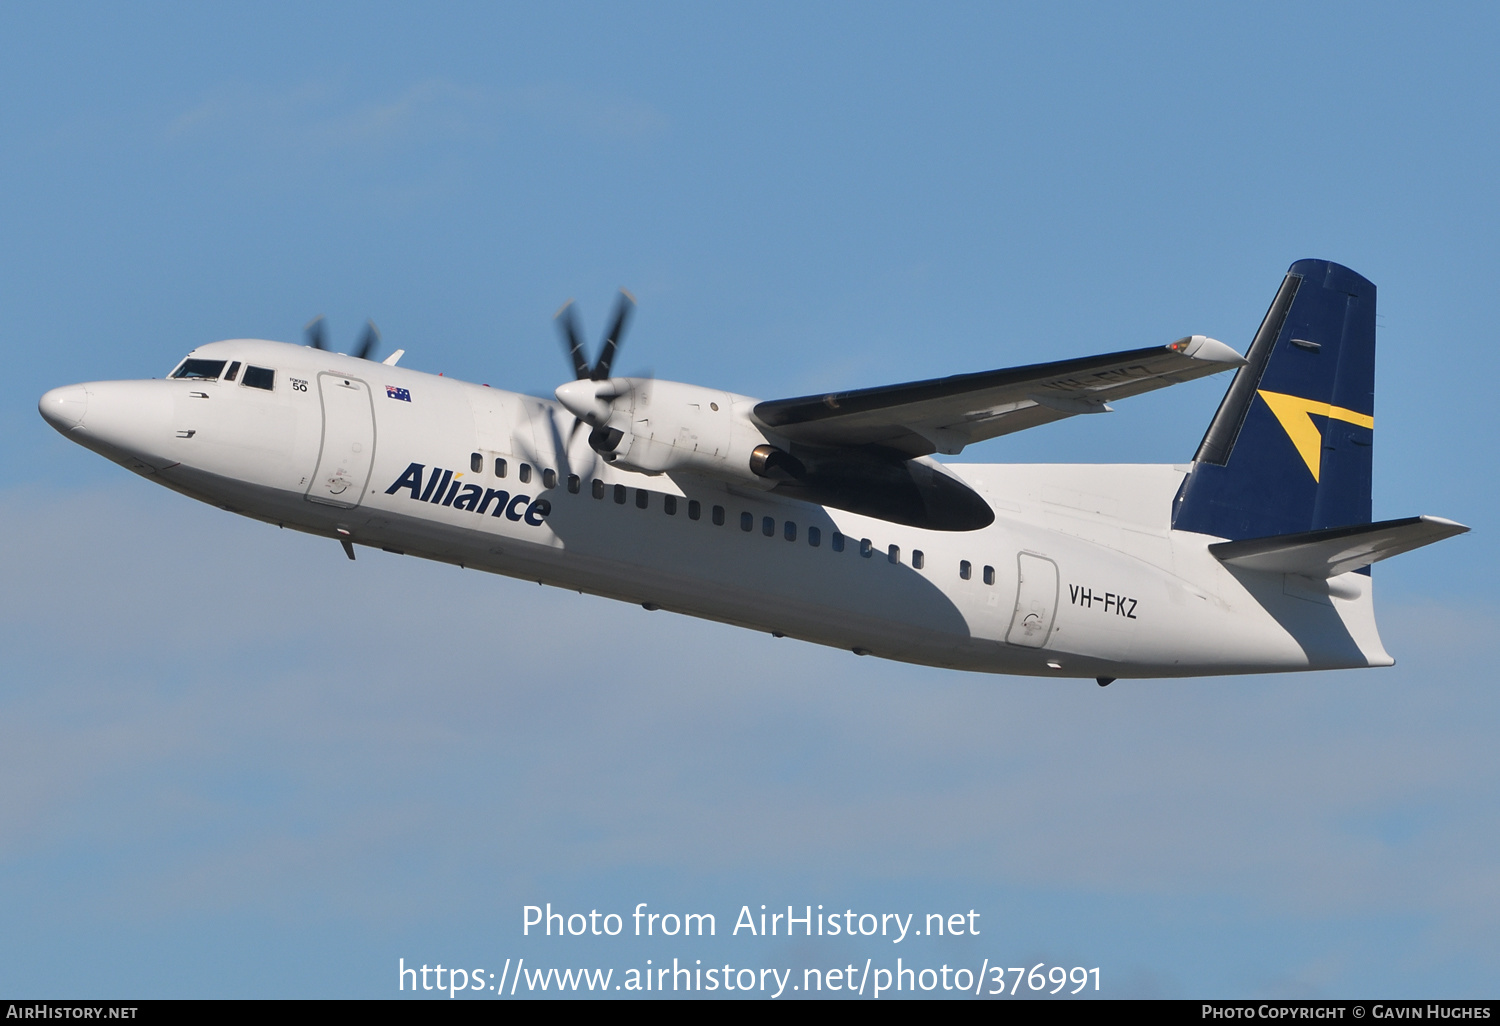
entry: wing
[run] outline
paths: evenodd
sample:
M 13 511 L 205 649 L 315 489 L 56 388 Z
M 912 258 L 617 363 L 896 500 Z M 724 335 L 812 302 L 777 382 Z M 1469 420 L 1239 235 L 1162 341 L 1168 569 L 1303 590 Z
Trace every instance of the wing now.
M 912 457 L 935 453 L 956 454 L 970 443 L 1084 413 L 1109 412 L 1108 402 L 1243 365 L 1246 361 L 1227 344 L 1197 334 L 1168 345 L 1070 360 L 822 395 L 760 402 L 752 412 L 765 426 L 794 443 L 829 447 L 874 446 Z

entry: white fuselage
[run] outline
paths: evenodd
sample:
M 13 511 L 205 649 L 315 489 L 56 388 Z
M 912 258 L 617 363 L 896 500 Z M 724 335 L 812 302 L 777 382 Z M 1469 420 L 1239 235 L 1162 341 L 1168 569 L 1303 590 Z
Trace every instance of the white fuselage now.
M 604 463 L 559 403 L 300 346 L 241 339 L 201 347 L 190 356 L 237 361 L 275 371 L 271 390 L 218 380 L 179 379 L 93 383 L 49 392 L 41 407 L 49 420 L 75 440 L 175 490 L 243 515 L 312 533 L 899 660 L 976 671 L 1072 677 L 1145 677 L 1389 665 L 1375 628 L 1368 575 L 1349 572 L 1328 581 L 1227 568 L 1208 552 L 1209 536 L 1172 531 L 1171 506 L 1187 466 L 945 465 L 992 506 L 996 521 L 980 531 L 944 532 L 902 526 L 699 475 L 633 473 Z M 727 406 L 750 401 L 725 392 Z

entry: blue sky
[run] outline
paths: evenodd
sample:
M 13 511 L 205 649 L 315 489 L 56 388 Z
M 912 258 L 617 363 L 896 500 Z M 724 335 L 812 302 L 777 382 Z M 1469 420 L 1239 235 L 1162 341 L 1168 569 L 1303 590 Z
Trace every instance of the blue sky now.
M 1491 6 L 592 5 L 256 6 L 10 5 L 0 12 L 0 334 L 11 382 L 0 405 L 0 651 L 0 991 L 15 995 L 388 996 L 398 960 L 496 968 L 508 957 L 622 967 L 675 956 L 797 966 L 868 957 L 1100 966 L 1113 996 L 1491 996 L 1500 965 L 1496 726 L 1492 422 L 1484 383 L 1495 378 L 1497 21 Z M 1450 515 L 1475 532 L 1377 567 L 1377 604 L 1393 670 L 1114 685 L 984 677 L 895 665 L 376 552 L 350 565 L 335 545 L 242 520 L 153 487 L 57 436 L 34 411 L 41 391 L 78 380 L 161 375 L 194 344 L 243 335 L 293 340 L 318 312 L 346 348 L 370 316 L 411 366 L 545 395 L 569 374 L 548 319 L 572 295 L 595 333 L 621 284 L 641 301 L 620 367 L 770 398 L 1074 356 L 1206 333 L 1244 348 L 1288 264 L 1305 256 L 1348 263 L 1381 287 L 1375 516 Z M 519 936 L 522 905 L 715 912 L 724 930 L 744 903 L 908 912 L 981 910 L 987 934 L 910 943 L 543 941 Z M 1026 462 L 1179 462 L 1189 458 L 1226 382 L 1211 378 L 1122 403 L 1108 422 L 1086 417 L 972 448 L 963 459 Z

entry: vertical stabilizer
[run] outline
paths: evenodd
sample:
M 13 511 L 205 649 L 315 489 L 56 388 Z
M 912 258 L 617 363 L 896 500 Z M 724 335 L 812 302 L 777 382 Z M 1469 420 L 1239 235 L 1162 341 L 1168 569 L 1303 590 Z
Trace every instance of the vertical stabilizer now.
M 1371 505 L 1376 287 L 1346 267 L 1323 260 L 1302 260 L 1293 264 L 1279 289 L 1246 357 L 1207 431 L 1175 503 L 1173 528 L 1237 540 L 1370 523 Z

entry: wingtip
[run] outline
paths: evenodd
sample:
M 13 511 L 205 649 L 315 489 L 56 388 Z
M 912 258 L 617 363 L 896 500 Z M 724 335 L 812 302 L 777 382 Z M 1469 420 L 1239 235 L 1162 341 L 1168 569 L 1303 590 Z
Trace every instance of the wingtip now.
M 1193 359 L 1209 362 L 1221 363 L 1231 366 L 1244 366 L 1248 361 L 1233 348 L 1220 341 L 1204 335 L 1193 335 L 1176 341 L 1164 347 Z
M 1472 529 L 1468 526 L 1447 518 L 1431 515 L 1421 515 L 1420 520 L 1447 528 L 1453 536 L 1468 532 Z

